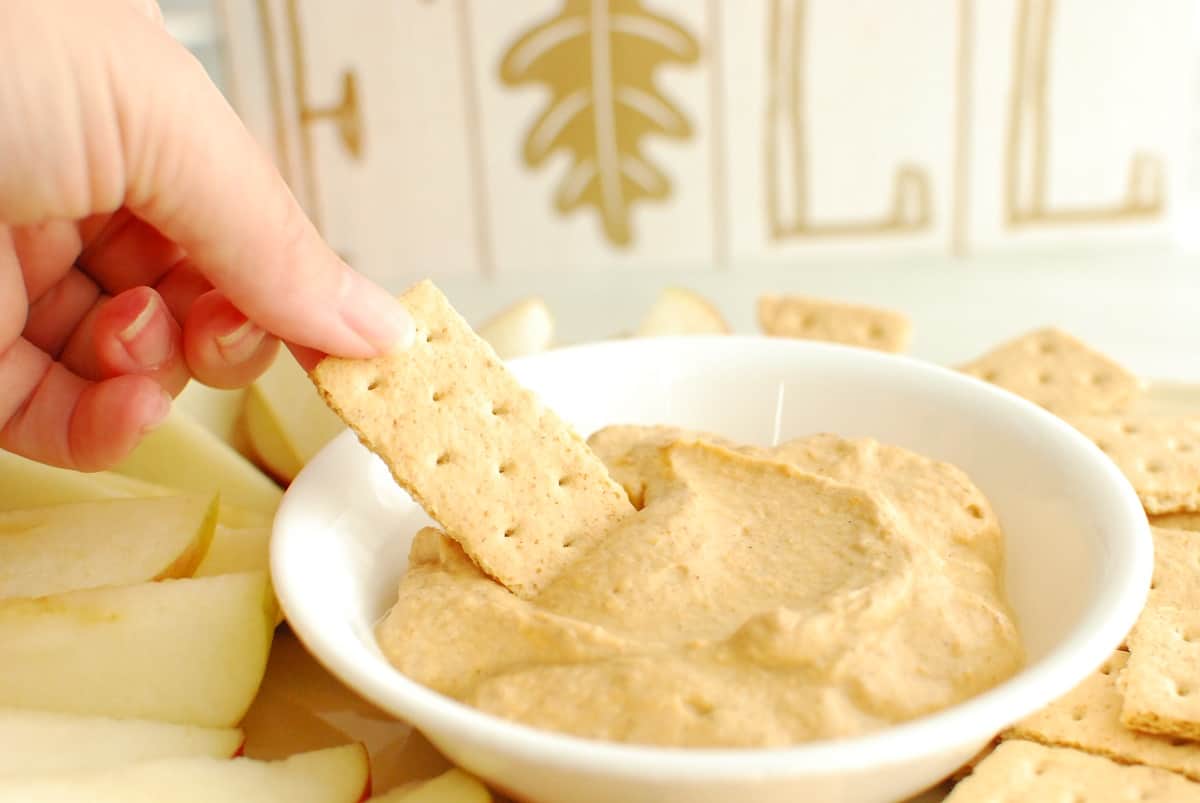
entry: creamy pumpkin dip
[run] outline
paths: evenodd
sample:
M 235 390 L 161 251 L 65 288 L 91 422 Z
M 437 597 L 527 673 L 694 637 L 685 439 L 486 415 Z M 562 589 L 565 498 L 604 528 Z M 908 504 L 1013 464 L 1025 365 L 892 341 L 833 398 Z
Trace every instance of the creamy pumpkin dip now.
M 659 427 L 611 427 L 588 441 L 638 508 L 529 601 L 520 599 L 482 573 L 453 541 L 431 528 L 417 534 L 396 603 L 377 631 L 383 651 L 400 672 L 433 689 L 501 717 L 595 739 L 674 746 L 772 746 L 859 734 L 945 708 L 986 690 L 1012 675 L 1024 661 L 1020 638 L 1002 588 L 1003 534 L 987 501 L 961 470 L 876 441 L 817 434 L 769 449 L 733 445 L 716 437 Z

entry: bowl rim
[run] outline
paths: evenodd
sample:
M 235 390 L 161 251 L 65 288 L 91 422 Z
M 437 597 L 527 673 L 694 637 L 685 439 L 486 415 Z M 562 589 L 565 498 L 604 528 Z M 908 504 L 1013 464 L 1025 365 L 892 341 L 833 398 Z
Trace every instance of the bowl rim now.
M 323 632 L 306 613 L 311 601 L 286 578 L 290 557 L 289 521 L 310 476 L 322 473 L 324 464 L 350 448 L 361 449 L 352 431 L 343 431 L 298 474 L 276 513 L 271 542 L 271 572 L 277 595 L 293 631 L 319 663 L 363 697 L 426 734 L 436 744 L 445 734 L 541 765 L 578 771 L 652 780 L 686 774 L 691 781 L 711 781 L 754 774 L 765 779 L 898 765 L 962 748 L 979 733 L 980 747 L 989 735 L 1065 694 L 1104 662 L 1133 625 L 1145 602 L 1153 568 L 1153 542 L 1140 500 L 1117 466 L 1085 436 L 1036 404 L 981 380 L 918 358 L 829 343 L 743 335 L 640 337 L 575 345 L 509 361 L 518 367 L 543 361 L 580 358 L 596 351 L 665 350 L 763 348 L 823 354 L 881 364 L 959 386 L 962 392 L 980 394 L 1007 406 L 1034 425 L 1054 433 L 1087 459 L 1126 516 L 1128 555 L 1064 640 L 1037 661 L 990 690 L 938 712 L 858 736 L 766 748 L 685 748 L 606 742 L 541 729 L 491 715 L 429 689 L 405 676 L 359 642 L 353 655 L 344 653 L 331 635 Z M 364 657 L 384 671 L 357 662 Z

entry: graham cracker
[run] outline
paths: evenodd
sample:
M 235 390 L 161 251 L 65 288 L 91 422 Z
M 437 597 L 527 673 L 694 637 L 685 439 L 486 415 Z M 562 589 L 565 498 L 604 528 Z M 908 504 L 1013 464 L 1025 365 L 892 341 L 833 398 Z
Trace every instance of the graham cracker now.
M 1118 650 L 1101 667 L 1070 692 L 1041 710 L 1020 721 L 1003 734 L 1004 739 L 1023 739 L 1053 746 L 1069 747 L 1103 756 L 1119 763 L 1153 766 L 1179 773 L 1200 782 L 1200 745 L 1175 738 L 1141 733 L 1129 729 L 1121 723 L 1122 697 L 1116 682 L 1130 655 Z
M 1157 527 L 1151 527 L 1155 552 L 1155 564 L 1147 608 L 1165 607 L 1177 607 L 1185 609 L 1200 609 L 1200 535 L 1191 532 Z
M 1087 436 L 1115 462 L 1136 490 L 1147 513 L 1153 515 L 1200 510 L 1200 416 L 1085 416 L 1070 418 L 1069 422 Z
M 1062 330 L 1051 327 L 1034 331 L 1015 339 L 960 367 L 961 371 L 999 386 L 1025 398 L 1060 416 L 1105 414 L 1122 411 L 1143 392 L 1140 379 L 1117 363 Z
M 1011 740 L 1003 743 L 976 767 L 973 773 L 957 785 L 944 803 L 1031 803 L 1041 801 L 1061 803 L 1127 803 L 1132 800 L 1147 803 L 1194 803 L 1200 800 L 1200 785 L 1172 772 L 1154 767 L 1123 765 L 1102 757 L 1063 747 L 1051 747 L 1024 740 Z
M 1150 523 L 1158 527 L 1196 532 L 1200 532 L 1200 513 L 1195 512 L 1175 513 L 1150 517 Z
M 903 313 L 879 308 L 800 296 L 763 295 L 758 299 L 758 318 L 761 329 L 768 335 L 839 343 L 889 352 L 901 352 L 907 349 L 911 336 L 911 323 Z
M 998 747 L 1002 740 L 998 737 L 992 739 L 992 740 L 966 762 L 952 773 L 947 780 L 950 782 L 957 783 L 972 773 L 976 767 L 994 751 Z
M 1124 699 L 1120 720 L 1125 726 L 1146 732 L 1163 734 L 1200 741 L 1200 609 L 1194 606 L 1187 608 L 1152 605 L 1145 610 L 1129 636 L 1130 658 L 1120 678 L 1120 685 Z
M 400 296 L 415 321 L 417 333 L 413 346 L 376 359 L 355 360 L 327 357 L 312 371 L 312 379 L 326 402 L 388 466 L 394 477 L 482 569 L 519 596 L 530 598 L 578 555 L 633 509 L 625 494 L 583 440 L 509 373 L 490 346 L 476 335 L 432 283 L 424 280 Z

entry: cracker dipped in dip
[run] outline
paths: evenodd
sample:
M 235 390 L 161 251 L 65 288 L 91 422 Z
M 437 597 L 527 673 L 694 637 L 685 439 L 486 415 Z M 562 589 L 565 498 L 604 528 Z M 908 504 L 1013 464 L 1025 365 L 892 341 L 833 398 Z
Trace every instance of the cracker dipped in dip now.
M 961 470 L 879 442 L 817 434 L 768 449 L 743 446 L 712 436 L 660 427 L 609 427 L 586 442 L 517 380 L 431 283 L 421 282 L 401 296 L 417 325 L 414 345 L 368 361 L 326 357 L 311 373 L 319 392 L 442 529 L 424 529 L 415 537 L 395 605 L 378 627 L 378 643 L 398 670 L 430 688 L 504 718 L 590 738 L 654 745 L 765 747 L 864 733 L 954 705 L 1013 676 L 1024 660 L 1020 638 L 1002 588 L 1003 535 L 989 503 Z
M 599 431 L 588 441 L 637 508 L 565 568 L 534 597 L 522 600 L 483 573 L 458 545 L 433 528 L 417 534 L 395 606 L 378 629 L 379 642 L 392 664 L 418 682 L 488 712 L 535 726 L 597 739 L 669 746 L 774 746 L 860 734 L 952 706 L 1009 678 L 1024 661 L 1020 638 L 1002 588 L 1003 534 L 986 499 L 961 470 L 876 441 L 817 435 L 767 449 L 734 445 L 714 437 L 666 428 L 614 427 Z

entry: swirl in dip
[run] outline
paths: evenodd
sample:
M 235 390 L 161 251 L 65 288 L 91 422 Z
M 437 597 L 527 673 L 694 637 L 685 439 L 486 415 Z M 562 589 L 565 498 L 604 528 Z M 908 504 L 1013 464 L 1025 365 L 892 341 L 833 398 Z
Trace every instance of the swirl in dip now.
M 815 435 L 770 448 L 743 447 L 712 436 L 662 427 L 611 427 L 589 440 L 637 508 L 530 600 L 522 600 L 484 574 L 453 541 L 434 528 L 417 533 L 395 605 L 378 629 L 380 646 L 399 671 L 435 690 L 503 718 L 590 738 L 654 745 L 765 747 L 860 734 L 952 706 L 1013 676 L 1024 660 L 1021 640 L 1002 586 L 1003 534 L 986 498 L 958 468 L 874 440 Z

